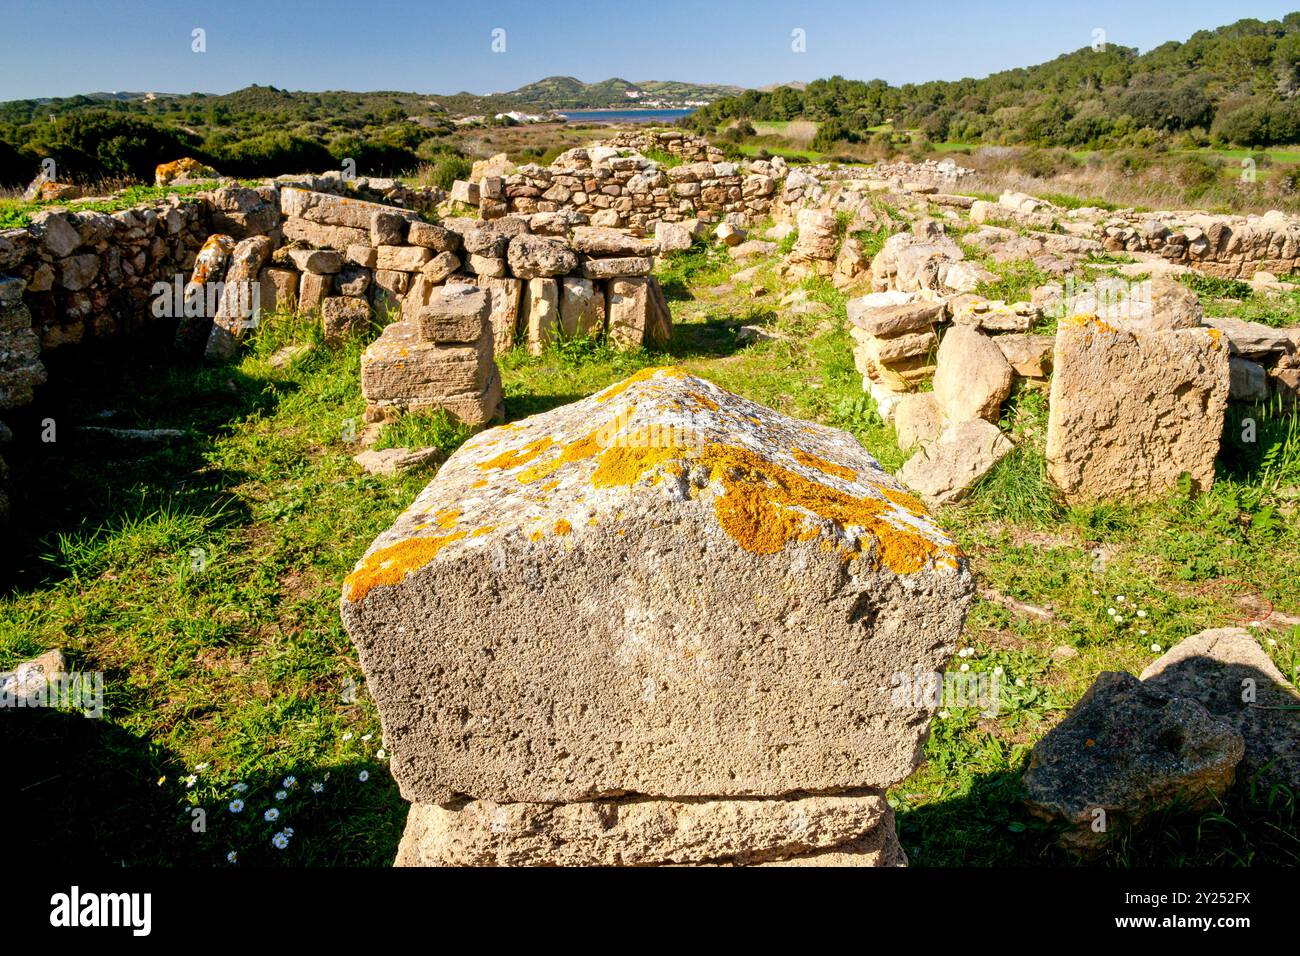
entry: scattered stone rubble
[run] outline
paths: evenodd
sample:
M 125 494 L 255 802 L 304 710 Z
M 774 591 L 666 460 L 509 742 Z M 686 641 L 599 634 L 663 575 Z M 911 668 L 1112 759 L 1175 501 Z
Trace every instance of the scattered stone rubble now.
M 899 676 L 935 672 L 951 654 L 974 588 L 964 557 L 921 507 L 844 432 L 787 418 L 671 367 L 646 370 L 585 400 L 475 436 L 451 456 L 409 510 L 375 541 L 345 583 L 341 610 L 378 706 L 402 795 L 414 804 L 398 859 L 402 864 L 692 864 L 891 865 L 903 863 L 882 791 L 916 768 L 931 713 L 929 701 L 896 698 Z

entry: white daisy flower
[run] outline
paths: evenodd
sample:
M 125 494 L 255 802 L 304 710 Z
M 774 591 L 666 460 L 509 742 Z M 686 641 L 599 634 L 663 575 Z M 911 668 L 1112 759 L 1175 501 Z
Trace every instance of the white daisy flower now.
M 353 736 L 352 732 L 347 732 L 342 735 L 342 740 L 347 741 L 351 740 Z
M 209 764 L 206 762 L 196 765 L 194 769 L 196 773 L 204 770 L 208 768 Z
M 970 669 L 970 665 L 967 663 L 962 663 L 959 668 L 961 672 L 968 672 Z
M 291 827 L 287 827 L 282 830 L 286 837 L 291 837 L 294 835 L 294 829 Z
M 287 776 L 282 782 L 282 786 L 286 789 L 290 789 L 297 785 L 296 777 L 292 776 Z
M 234 784 L 232 788 L 233 792 L 238 793 L 242 793 L 246 792 L 248 788 L 246 784 L 242 782 L 237 782 L 239 783 Z
M 372 738 L 373 734 L 367 733 L 361 737 L 362 742 L 368 741 Z
M 1126 600 L 1124 595 L 1118 595 L 1114 598 L 1117 602 L 1122 603 Z
M 382 748 L 376 752 L 376 757 L 381 760 L 386 759 L 386 751 Z
M 264 812 L 264 820 L 268 822 L 272 822 L 279 818 L 280 812 L 277 808 L 270 808 Z
M 1124 619 L 1122 615 L 1117 614 L 1114 618 L 1115 624 L 1119 624 L 1123 623 Z
M 1026 686 L 1025 681 L 1021 678 L 1017 678 L 1015 681 L 1015 686 L 1022 688 Z
M 272 845 L 278 849 L 283 849 L 287 847 L 290 839 L 282 832 L 277 832 L 272 839 Z
M 228 808 L 231 813 L 241 813 L 245 805 L 243 799 L 235 799 L 228 804 Z
M 1143 609 L 1138 609 L 1135 614 L 1140 618 L 1144 618 L 1147 616 L 1147 612 Z
M 1155 653 L 1158 653 L 1163 649 L 1159 643 L 1152 643 L 1150 646 L 1150 650 Z
M 947 719 L 949 716 L 949 712 L 946 710 L 940 710 L 937 715 L 940 719 Z
M 237 852 L 232 850 L 226 855 L 227 862 L 232 863 L 236 863 L 238 855 Z
M 993 673 L 996 676 L 1002 676 L 1004 673 L 1004 669 L 1001 665 L 994 668 Z
M 358 779 L 362 782 L 366 782 L 369 778 L 369 774 L 367 770 L 363 770 L 359 772 Z
M 278 790 L 275 794 L 275 799 L 278 801 L 284 801 L 287 797 L 287 792 L 284 790 Z
M 310 788 L 313 793 L 319 793 L 323 792 L 324 788 L 324 784 L 318 781 L 311 783 Z
M 1112 617 L 1116 615 L 1117 611 L 1114 607 L 1108 607 L 1107 610 L 1108 615 L 1112 616 Z
M 197 781 L 197 777 L 192 774 L 184 778 L 183 778 L 187 788 L 192 788 Z

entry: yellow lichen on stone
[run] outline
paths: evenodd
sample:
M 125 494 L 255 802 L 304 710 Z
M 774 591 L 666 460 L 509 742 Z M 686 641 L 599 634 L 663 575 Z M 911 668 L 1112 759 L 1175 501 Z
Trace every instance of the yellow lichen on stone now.
M 540 455 L 553 445 L 553 439 L 549 436 L 543 436 L 519 448 L 508 449 L 493 458 L 479 464 L 478 467 L 484 470 L 498 469 L 503 470 L 520 466 L 529 463 Z
M 797 448 L 792 448 L 791 452 L 796 461 L 803 465 L 813 468 L 829 475 L 849 481 L 855 481 L 857 477 L 857 472 L 847 467 L 836 464 Z
M 685 373 L 681 368 L 674 366 L 665 366 L 663 367 L 651 367 L 640 370 L 621 382 L 614 384 L 595 396 L 595 401 L 599 403 L 605 403 L 620 395 L 632 386 L 648 380 L 661 373 L 668 377 L 677 378 L 684 377 Z
M 572 530 L 572 525 L 567 519 L 560 519 L 555 522 L 553 531 L 557 535 L 562 536 L 570 534 Z
M 344 580 L 344 595 L 347 600 L 357 602 L 363 600 L 373 587 L 398 584 L 409 574 L 427 565 L 446 545 L 466 537 L 466 532 L 455 532 L 444 536 L 411 538 L 380 549 L 364 559 L 360 566 Z

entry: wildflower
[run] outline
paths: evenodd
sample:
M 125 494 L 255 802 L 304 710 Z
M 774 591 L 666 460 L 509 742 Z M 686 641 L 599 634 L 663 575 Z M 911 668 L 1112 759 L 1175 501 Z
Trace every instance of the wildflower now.
M 1093 589 L 1091 593 L 1095 596 L 1099 596 L 1099 592 L 1097 589 Z
M 1025 681 L 1021 678 L 1017 678 L 1015 681 L 1015 686 L 1022 688 L 1026 686 Z
M 235 799 L 228 804 L 228 808 L 231 813 L 241 813 L 245 805 L 243 799 Z
M 232 864 L 236 863 L 238 855 L 237 852 L 232 850 L 233 851 L 229 851 L 226 857 L 227 861 Z
M 1146 636 L 1148 633 L 1148 631 L 1144 629 L 1140 629 L 1142 630 L 1139 630 L 1139 635 L 1142 636 Z
M 324 788 L 324 784 L 318 781 L 311 783 L 310 788 L 313 793 L 319 793 L 323 792 Z
M 242 782 L 239 782 L 233 785 L 232 790 L 236 793 L 242 794 L 242 793 L 246 792 L 248 788 L 246 784 Z
M 185 783 L 187 788 L 192 788 L 197 781 L 197 777 L 192 774 L 182 779 Z
M 1274 647 L 1278 646 L 1277 640 L 1273 638 L 1267 638 L 1267 642 L 1270 647 Z
M 1144 618 L 1147 616 L 1147 612 L 1143 609 L 1138 609 L 1135 614 L 1140 618 Z
M 1118 595 L 1114 598 L 1117 602 L 1122 603 L 1126 600 L 1124 595 Z
M 1004 668 L 1000 666 L 996 666 L 993 670 L 993 674 L 996 676 L 1002 676 L 1004 673 Z
M 280 812 L 277 808 L 270 808 L 264 812 L 264 820 L 268 822 L 272 822 L 279 818 Z
M 285 836 L 291 838 L 294 834 L 294 829 L 291 827 L 285 827 L 282 832 L 283 832 Z
M 362 742 L 368 741 L 372 738 L 373 734 L 367 733 L 361 737 Z
M 1150 650 L 1155 653 L 1161 652 L 1162 648 L 1159 643 L 1152 643 L 1150 646 Z
M 1107 610 L 1108 615 L 1112 616 L 1112 617 L 1116 615 L 1116 609 L 1113 607 L 1108 607 Z
M 1123 616 L 1117 614 L 1114 618 L 1114 622 L 1117 624 L 1122 624 L 1124 620 Z
M 347 741 L 351 740 L 353 736 L 352 732 L 347 732 L 342 735 L 342 740 Z
M 287 847 L 289 842 L 288 836 L 283 832 L 277 832 L 272 839 L 272 845 L 278 849 L 283 849 Z
M 942 719 L 947 719 L 949 716 L 949 712 L 946 710 L 940 710 L 937 716 Z
M 287 792 L 284 790 L 278 790 L 275 794 L 275 799 L 278 801 L 284 801 L 287 797 Z
M 1262 626 L 1261 622 L 1257 621 L 1250 621 L 1247 626 L 1251 628 L 1258 628 Z
M 386 751 L 382 748 L 376 752 L 376 757 L 381 760 L 386 759 Z
M 362 782 L 366 782 L 369 778 L 369 774 L 367 770 L 363 770 L 359 772 L 358 779 Z
M 197 765 L 194 769 L 196 773 L 201 772 L 206 769 L 210 765 L 206 762 Z
M 967 672 L 970 670 L 970 666 L 967 662 L 960 665 L 960 672 Z
M 282 786 L 286 789 L 290 789 L 296 786 L 296 777 L 291 775 L 286 777 L 282 782 Z

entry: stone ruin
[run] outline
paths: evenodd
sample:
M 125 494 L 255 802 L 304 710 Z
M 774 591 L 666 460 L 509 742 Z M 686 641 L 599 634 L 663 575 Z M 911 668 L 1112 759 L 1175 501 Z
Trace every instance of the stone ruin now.
M 648 369 L 585 400 L 478 434 L 452 455 L 408 510 L 373 543 L 344 584 L 342 615 L 376 699 L 401 793 L 412 805 L 398 865 L 900 865 L 905 862 L 883 792 L 915 769 L 936 701 L 910 688 L 941 669 L 953 652 L 974 587 L 965 557 L 918 503 L 845 432 L 785 417 L 676 369 Z

